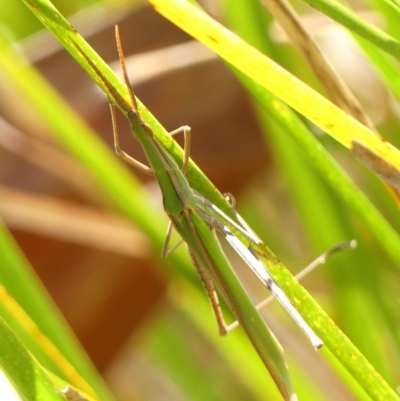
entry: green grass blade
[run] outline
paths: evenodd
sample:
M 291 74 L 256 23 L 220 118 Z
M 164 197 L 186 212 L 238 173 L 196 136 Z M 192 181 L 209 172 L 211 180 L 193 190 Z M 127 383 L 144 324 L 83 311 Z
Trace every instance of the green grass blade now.
M 365 21 L 356 14 L 344 6 L 339 1 L 333 0 L 302 0 L 307 4 L 325 14 L 340 24 L 346 27 L 361 37 L 367 40 L 379 48 L 397 58 L 400 56 L 400 44 L 397 40 L 373 25 Z
M 367 57 L 368 57 L 372 64 L 378 72 L 382 82 L 387 89 L 395 96 L 397 100 L 400 100 L 400 86 L 398 82 L 398 67 L 397 62 L 369 43 L 361 38 L 354 37 L 360 47 Z
M 0 315 L 4 320 L 16 334 L 26 347 L 33 355 L 42 366 L 68 383 L 73 385 L 88 393 L 95 395 L 94 391 L 73 366 L 55 346 L 21 307 L 9 294 L 4 287 L 0 284 L 0 296 L 1 300 L 0 307 Z M 53 322 L 53 326 L 55 326 L 53 316 L 49 313 L 49 317 Z M 61 327 L 58 331 L 62 330 Z
M 0 368 L 4 371 L 15 388 L 25 401 L 65 401 L 65 397 L 60 392 L 41 365 L 35 359 L 18 338 L 2 318 L 0 316 L 0 339 L 1 343 L 0 352 Z
M 400 40 L 400 36 L 398 28 L 398 21 L 400 17 L 400 2 L 397 0 L 367 0 L 366 3 L 370 5 L 371 10 L 378 13 L 380 18 L 384 18 L 384 25 L 387 32 L 391 35 L 398 40 Z

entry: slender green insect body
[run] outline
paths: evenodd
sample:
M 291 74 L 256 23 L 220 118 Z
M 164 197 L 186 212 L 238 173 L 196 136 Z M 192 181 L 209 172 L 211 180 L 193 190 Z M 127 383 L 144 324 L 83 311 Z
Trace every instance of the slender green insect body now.
M 226 216 L 221 211 L 192 189 L 185 175 L 188 166 L 190 141 L 189 128 L 183 127 L 171 134 L 183 131 L 185 135 L 185 155 L 181 169 L 170 154 L 159 145 L 151 129 L 142 119 L 126 73 L 123 55 L 117 30 L 117 44 L 125 81 L 129 92 L 132 105 L 122 98 L 113 86 L 75 42 L 78 49 L 112 96 L 111 105 L 116 153 L 124 161 L 156 177 L 162 191 L 164 208 L 175 228 L 186 244 L 209 297 L 216 317 L 220 333 L 225 333 L 227 328 L 222 316 L 213 282 L 216 284 L 272 376 L 285 400 L 297 401 L 283 355 L 282 348 L 267 327 L 244 290 L 224 254 L 214 231 L 219 230 L 242 257 L 258 275 L 262 275 L 258 270 L 263 268 L 252 250 L 253 246 L 267 257 L 273 256 L 268 250 L 247 226 L 242 227 Z M 135 137 L 141 144 L 151 167 L 144 166 L 121 150 L 119 146 L 115 116 L 115 107 L 116 103 L 126 114 Z M 271 277 L 267 273 L 268 283 L 264 282 L 270 288 L 279 288 L 278 298 L 285 307 L 294 309 L 297 323 L 306 327 L 312 343 L 316 345 L 318 339 Z
M 195 216 L 200 215 L 202 220 L 208 222 L 211 227 L 219 230 L 259 278 L 271 291 L 286 309 L 310 339 L 313 346 L 317 348 L 322 347 L 322 342 L 314 333 L 269 274 L 261 263 L 253 254 L 250 247 L 246 248 L 232 233 L 233 230 L 238 235 L 245 237 L 254 245 L 258 245 L 262 242 L 248 228 L 244 229 L 232 220 L 221 211 L 202 197 L 193 191 L 182 171 L 177 165 L 175 160 L 158 144 L 149 126 L 143 122 L 138 114 L 137 109 L 130 109 L 127 114 L 133 130 L 144 150 L 160 186 L 163 196 L 164 208 L 175 228 L 190 248 L 196 250 L 199 246 L 199 239 L 196 228 L 200 223 L 195 226 L 192 222 Z M 202 252 L 198 252 L 196 256 L 202 261 L 201 265 L 208 267 L 212 262 L 203 248 Z M 218 217 L 224 219 L 224 225 L 218 221 Z M 128 76 L 125 77 L 128 86 Z M 132 100 L 135 104 L 133 93 Z M 120 56 L 123 56 L 120 48 Z M 230 230 L 225 224 L 229 224 Z M 215 268 L 211 274 L 215 274 Z M 118 148 L 118 153 L 122 152 Z

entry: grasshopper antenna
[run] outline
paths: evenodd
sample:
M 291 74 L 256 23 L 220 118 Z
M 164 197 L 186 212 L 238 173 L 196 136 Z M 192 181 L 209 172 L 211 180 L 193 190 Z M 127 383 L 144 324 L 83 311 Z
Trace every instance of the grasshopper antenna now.
M 133 90 L 131 86 L 127 72 L 124 55 L 121 42 L 118 25 L 116 25 L 115 28 L 115 32 L 117 48 L 124 80 L 127 87 L 132 104 L 133 107 L 136 112 L 139 113 L 139 111 L 135 96 Z

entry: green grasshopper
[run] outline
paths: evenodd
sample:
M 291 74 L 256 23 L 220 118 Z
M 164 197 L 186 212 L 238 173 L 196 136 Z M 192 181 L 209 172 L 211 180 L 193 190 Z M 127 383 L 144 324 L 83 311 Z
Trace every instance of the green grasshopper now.
M 255 253 L 251 251 L 251 247 L 258 247 L 263 243 L 251 230 L 240 216 L 236 214 L 240 220 L 242 227 L 231 219 L 218 208 L 196 192 L 191 188 L 186 178 L 189 161 L 190 141 L 190 127 L 184 126 L 170 133 L 172 135 L 183 132 L 185 137 L 184 156 L 182 167 L 178 167 L 175 160 L 158 144 L 149 126 L 143 122 L 139 113 L 137 104 L 127 74 L 121 44 L 117 33 L 117 39 L 120 58 L 125 81 L 134 107 L 127 112 L 133 132 L 139 137 L 139 131 L 143 131 L 149 143 L 140 141 L 153 168 L 150 169 L 121 150 L 118 139 L 114 107 L 111 106 L 113 121 L 115 151 L 121 159 L 145 172 L 156 176 L 160 184 L 163 194 L 171 192 L 171 184 L 176 194 L 181 200 L 169 202 L 169 196 L 163 196 L 164 208 L 170 219 L 167 236 L 163 250 L 164 258 L 168 253 L 168 245 L 172 227 L 174 227 L 186 242 L 193 261 L 196 266 L 211 301 L 221 334 L 225 334 L 227 330 L 219 306 L 218 299 L 213 287 L 213 281 L 206 269 L 202 269 L 204 264 L 193 249 L 203 246 L 199 241 L 194 248 L 187 240 L 187 223 L 191 229 L 192 239 L 198 238 L 191 216 L 198 215 L 212 228 L 221 233 L 249 266 L 259 279 L 269 288 L 273 295 L 277 298 L 308 337 L 314 347 L 318 348 L 322 346 L 322 342 L 304 320 L 281 289 L 275 282 Z M 249 244 L 248 248 L 238 237 L 246 238 Z M 270 250 L 266 256 L 270 257 Z M 183 220 L 182 215 L 187 215 Z M 184 219 L 186 224 L 181 224 Z
M 214 287 L 215 283 L 238 321 L 245 331 L 276 383 L 284 399 L 293 401 L 297 399 L 293 389 L 281 347 L 262 319 L 244 290 L 224 254 L 215 232 L 220 232 L 289 312 L 317 348 L 322 345 L 322 341 L 318 338 L 270 275 L 260 260 L 260 255 L 270 259 L 272 254 L 247 226 L 240 217 L 238 224 L 198 193 L 191 188 L 186 177 L 189 162 L 190 128 L 185 126 L 170 133 L 184 132 L 185 139 L 183 164 L 180 168 L 175 160 L 157 141 L 150 127 L 143 121 L 127 75 L 118 29 L 116 28 L 117 45 L 123 73 L 131 104 L 126 101 L 74 41 L 75 46 L 96 74 L 111 96 L 110 103 L 113 124 L 115 149 L 117 154 L 122 160 L 143 171 L 156 177 L 163 195 L 163 205 L 171 223 L 168 229 L 167 239 L 163 251 L 163 256 L 168 255 L 168 245 L 172 226 L 181 236 L 187 247 L 208 295 L 215 314 L 220 334 L 225 334 L 228 329 L 222 314 Z M 133 135 L 141 144 L 151 167 L 142 164 L 121 150 L 119 145 L 115 114 L 115 103 L 125 113 L 130 123 Z

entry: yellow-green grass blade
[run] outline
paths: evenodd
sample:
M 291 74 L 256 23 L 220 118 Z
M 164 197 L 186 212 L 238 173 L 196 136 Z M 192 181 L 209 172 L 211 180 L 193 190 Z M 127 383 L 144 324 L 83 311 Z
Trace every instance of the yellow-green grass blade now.
M 335 106 L 325 98 L 300 81 L 277 64 L 218 23 L 197 7 L 184 0 L 150 0 L 157 11 L 210 48 L 226 61 L 232 64 L 237 69 L 249 77 L 259 85 L 272 93 L 311 121 L 346 147 L 351 148 L 353 139 L 359 141 L 395 167 L 400 170 L 400 152 L 393 146 L 362 125 Z
M 400 86 L 398 80 L 398 68 L 397 61 L 392 59 L 391 57 L 385 54 L 379 49 L 376 48 L 367 41 L 361 38 L 358 38 L 354 36 L 354 38 L 357 42 L 361 49 L 365 54 L 371 62 L 373 66 L 377 71 L 380 77 L 383 84 L 396 98 L 399 102 L 400 96 Z
M 23 397 L 24 401 L 65 401 L 65 397 L 60 392 L 60 390 L 51 379 L 45 370 L 32 355 L 17 336 L 10 328 L 2 317 L 0 317 L 0 339 L 1 343 L 0 352 L 0 367 L 9 379 L 12 384 L 19 394 Z
M 97 394 L 94 391 L 73 366 L 55 346 L 43 333 L 38 326 L 21 307 L 9 294 L 4 287 L 0 284 L 0 315 L 18 337 L 22 341 L 24 345 L 39 363 L 48 370 L 59 377 L 64 379 L 64 381 L 73 385 L 94 396 Z M 54 314 L 48 313 L 47 318 L 53 322 L 53 326 L 56 326 L 55 321 Z M 32 298 L 34 304 L 38 303 Z M 65 330 L 60 327 L 58 331 Z

